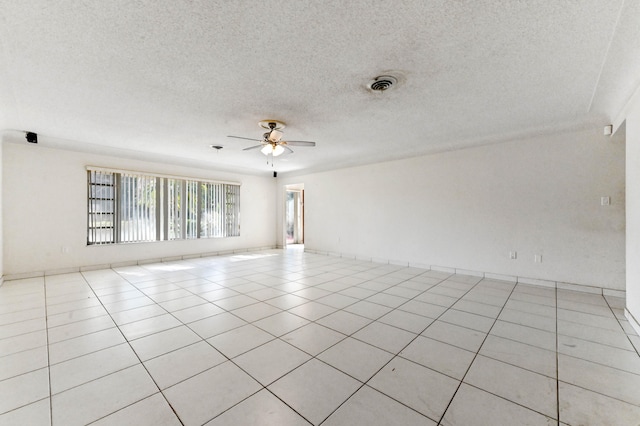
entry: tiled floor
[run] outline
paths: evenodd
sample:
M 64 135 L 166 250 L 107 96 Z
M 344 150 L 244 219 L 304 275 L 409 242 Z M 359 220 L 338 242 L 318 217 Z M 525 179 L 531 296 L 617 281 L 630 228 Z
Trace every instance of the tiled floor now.
M 146 424 L 151 425 L 319 425 L 636 425 L 640 423 L 640 340 L 624 318 L 622 299 L 404 267 L 349 260 L 294 251 L 275 250 L 5 282 L 0 289 L 0 425 Z

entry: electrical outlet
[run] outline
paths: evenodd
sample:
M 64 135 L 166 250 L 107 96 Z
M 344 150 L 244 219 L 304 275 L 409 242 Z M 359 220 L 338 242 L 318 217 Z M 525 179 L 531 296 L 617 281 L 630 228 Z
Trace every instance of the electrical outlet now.
M 535 255 L 534 256 L 534 262 L 537 263 L 542 263 L 542 256 L 541 254 L 537 254 Z
M 611 205 L 611 197 L 605 196 L 607 197 L 601 197 L 601 206 L 607 206 Z
M 510 251 L 509 254 L 509 258 L 513 260 L 517 259 L 517 252 L 515 251 Z

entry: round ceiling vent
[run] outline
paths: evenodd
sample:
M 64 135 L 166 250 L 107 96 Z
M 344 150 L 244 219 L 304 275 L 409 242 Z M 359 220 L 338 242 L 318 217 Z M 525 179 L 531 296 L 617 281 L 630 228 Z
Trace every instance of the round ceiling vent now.
M 378 91 L 382 92 L 387 90 L 397 83 L 397 79 L 395 77 L 386 75 L 376 77 L 369 85 L 369 88 L 374 91 Z

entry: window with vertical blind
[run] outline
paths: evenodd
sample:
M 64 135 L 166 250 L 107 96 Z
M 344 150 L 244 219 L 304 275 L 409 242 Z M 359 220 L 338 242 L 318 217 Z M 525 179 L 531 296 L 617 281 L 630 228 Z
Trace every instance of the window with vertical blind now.
M 88 168 L 88 220 L 87 245 L 93 245 L 187 239 L 231 237 L 240 235 L 240 184 L 224 183 L 116 171 Z

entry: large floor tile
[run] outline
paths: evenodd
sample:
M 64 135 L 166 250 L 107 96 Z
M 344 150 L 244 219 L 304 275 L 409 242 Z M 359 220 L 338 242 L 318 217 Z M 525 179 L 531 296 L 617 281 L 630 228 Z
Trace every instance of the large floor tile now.
M 451 309 L 462 311 L 495 319 L 499 314 L 502 308 L 497 306 L 487 304 L 465 299 L 461 299 L 453 305 Z
M 314 356 L 340 341 L 346 337 L 345 335 L 328 328 L 315 323 L 311 323 L 281 337 L 281 339 L 311 355 Z
M 42 346 L 36 348 L 27 350 L 9 355 L 0 357 L 0 381 L 9 378 L 43 368 L 48 367 L 48 361 L 47 346 Z
M 360 382 L 329 366 L 315 359 L 306 363 L 269 386 L 269 390 L 313 424 L 319 424 L 333 412 L 361 386 Z
M 409 312 L 403 311 L 399 309 L 395 309 L 382 317 L 378 319 L 378 321 L 413 333 L 420 333 L 425 330 L 426 327 L 431 324 L 434 320 L 431 318 Z
M 385 350 L 392 353 L 396 354 L 412 340 L 416 337 L 416 334 L 385 324 L 378 322 L 373 322 L 357 332 L 353 334 L 353 337 L 364 342 Z
M 553 426 L 557 424 L 556 420 L 548 417 L 507 400 L 463 383 L 445 414 L 441 424 L 448 426 L 461 426 L 466 425 L 489 426 L 500 425 Z
M 207 303 L 184 309 L 178 310 L 171 313 L 182 322 L 186 324 L 209 317 L 210 317 L 221 313 L 225 311 L 221 308 L 211 303 Z
M 309 426 L 307 421 L 267 390 L 262 390 L 246 399 L 206 424 L 208 426 L 224 426 L 235 425 L 258 426 Z
M 50 366 L 51 387 L 51 391 L 53 395 L 123 369 L 139 364 L 138 358 L 128 344 L 125 343 L 75 358 Z
M 196 343 L 173 351 L 144 362 L 146 368 L 160 389 L 165 389 L 175 384 L 198 374 L 225 361 L 226 358 L 206 342 L 201 341 Z
M 440 316 L 438 320 L 445 322 L 467 328 L 485 333 L 488 333 L 495 321 L 494 319 L 479 315 L 461 311 L 450 309 Z
M 278 337 L 290 332 L 309 323 L 309 321 L 303 318 L 288 312 L 282 312 L 253 323 L 258 327 L 268 332 L 273 335 Z
M 265 386 L 266 386 L 310 359 L 311 356 L 294 347 L 278 339 L 276 339 L 234 358 L 234 362 L 253 377 Z
M 543 349 L 492 335 L 489 335 L 485 341 L 479 353 L 485 356 L 502 361 L 506 363 L 539 373 L 555 379 L 557 374 L 556 352 Z
M 558 352 L 562 354 L 568 355 L 608 366 L 636 374 L 640 374 L 640 358 L 636 352 L 631 350 L 625 350 L 580 339 L 559 335 L 558 338 Z
M 559 308 L 557 313 L 559 321 L 560 320 L 577 323 L 582 325 L 607 329 L 614 331 L 620 331 L 620 326 L 617 320 L 611 312 L 607 317 L 599 315 L 568 310 Z
M 46 329 L 46 323 L 45 318 L 37 318 L 33 319 L 27 320 L 8 324 L 0 326 L 0 339 L 4 339 Z
M 605 345 L 627 350 L 634 350 L 627 337 L 627 336 L 622 329 L 614 330 L 600 328 L 562 320 L 558 320 L 558 334 Z
M 368 385 L 388 396 L 421 413 L 436 422 L 440 419 L 459 385 L 459 381 L 415 363 L 401 358 L 395 358 L 369 381 Z
M 319 355 L 317 358 L 353 377 L 364 383 L 368 380 L 386 364 L 393 356 L 392 354 L 376 347 L 352 338 L 347 338 Z
M 338 309 L 318 302 L 313 301 L 295 307 L 289 310 L 289 312 L 302 317 L 310 321 L 315 321 L 332 313 Z
M 93 352 L 97 351 L 121 344 L 127 342 L 118 328 L 114 327 L 55 343 L 49 345 L 49 362 L 52 365 Z
M 374 426 L 400 425 L 407 426 L 424 426 L 435 425 L 437 424 L 421 414 L 367 386 L 364 386 L 357 392 L 324 422 L 323 426 L 363 425 Z
M 21 426 L 25 425 L 44 426 L 51 424 L 51 412 L 49 398 L 41 400 L 0 415 L 0 424 L 10 426 Z
M 155 333 L 182 325 L 183 324 L 170 314 L 166 314 L 150 318 L 149 318 L 126 324 L 120 327 L 121 331 L 129 341 Z
M 486 337 L 486 333 L 456 325 L 441 321 L 435 321 L 420 335 L 459 347 L 473 352 L 477 352 Z
M 52 396 L 52 423 L 63 425 L 83 425 L 99 419 L 150 396 L 158 391 L 151 378 L 140 364 L 120 371 Z
M 261 389 L 261 385 L 232 363 L 228 361 L 163 391 L 164 394 L 184 425 L 202 425 Z
M 80 321 L 105 315 L 107 315 L 107 311 L 100 305 L 90 307 L 78 310 L 74 310 L 54 315 L 47 315 L 47 325 L 49 328 Z
M 209 343 L 228 358 L 233 358 L 276 338 L 274 336 L 250 324 L 245 325 L 217 335 L 207 340 Z
M 546 316 L 538 315 L 506 308 L 504 308 L 498 319 L 500 320 L 525 326 L 555 333 L 556 329 L 556 319 Z
M 0 381 L 0 414 L 13 410 L 40 400 L 49 396 L 49 372 L 47 367 L 42 369 L 30 372 L 25 374 Z
M 587 361 L 581 359 L 559 354 L 558 359 L 558 370 L 559 380 L 577 386 L 624 401 L 628 403 L 634 404 L 640 407 L 640 375 L 635 374 Z
M 361 316 L 344 311 L 338 311 L 318 320 L 317 323 L 347 335 L 351 335 L 372 322 L 372 320 Z
M 588 390 L 565 383 L 561 381 L 559 384 L 559 398 L 560 420 L 565 423 L 572 425 L 637 425 L 640 418 L 640 407 L 636 405 L 632 405 Z
M 236 309 L 232 311 L 235 316 L 237 316 L 250 323 L 275 314 L 276 314 L 282 311 L 278 308 L 263 302 L 259 302 L 247 306 Z
M 47 337 L 46 330 L 39 330 L 33 332 L 19 335 L 0 340 L 0 357 L 47 345 Z
M 556 381 L 548 377 L 479 355 L 475 360 L 465 378 L 464 382 L 524 406 L 552 418 L 557 418 Z
M 475 356 L 475 353 L 444 343 L 425 337 L 420 336 L 400 352 L 399 356 L 407 359 L 459 380 L 461 380 L 471 364 Z
M 181 425 L 180 421 L 160 392 L 104 417 L 92 424 L 95 426 L 141 426 L 145 425 L 152 426 L 177 426 Z
M 544 349 L 555 352 L 557 341 L 555 333 L 525 326 L 509 322 L 498 320 L 492 328 L 490 334 L 504 338 L 516 341 Z
M 115 324 L 108 314 L 89 319 L 51 328 L 48 329 L 49 344 L 50 344 L 77 337 L 99 331 L 114 327 Z
M 427 317 L 433 319 L 437 318 L 449 308 L 424 302 L 413 299 L 402 305 L 398 307 L 398 310 L 408 312 L 419 315 Z
M 188 324 L 189 327 L 200 336 L 205 339 L 212 337 L 247 324 L 247 322 L 232 314 L 227 312 L 225 312 L 220 314 L 205 318 Z
M 162 315 L 167 313 L 167 311 L 158 305 L 152 304 L 132 309 L 114 313 L 112 315 L 114 322 L 119 326 L 145 319 Z
M 174 328 L 156 333 L 131 341 L 130 344 L 142 362 L 172 351 L 192 344 L 202 339 L 189 328 L 185 326 L 179 326 Z
M 516 311 L 525 312 L 541 316 L 552 318 L 556 318 L 556 307 L 552 306 L 535 303 L 530 303 L 526 301 L 511 298 L 505 305 L 505 308 Z

